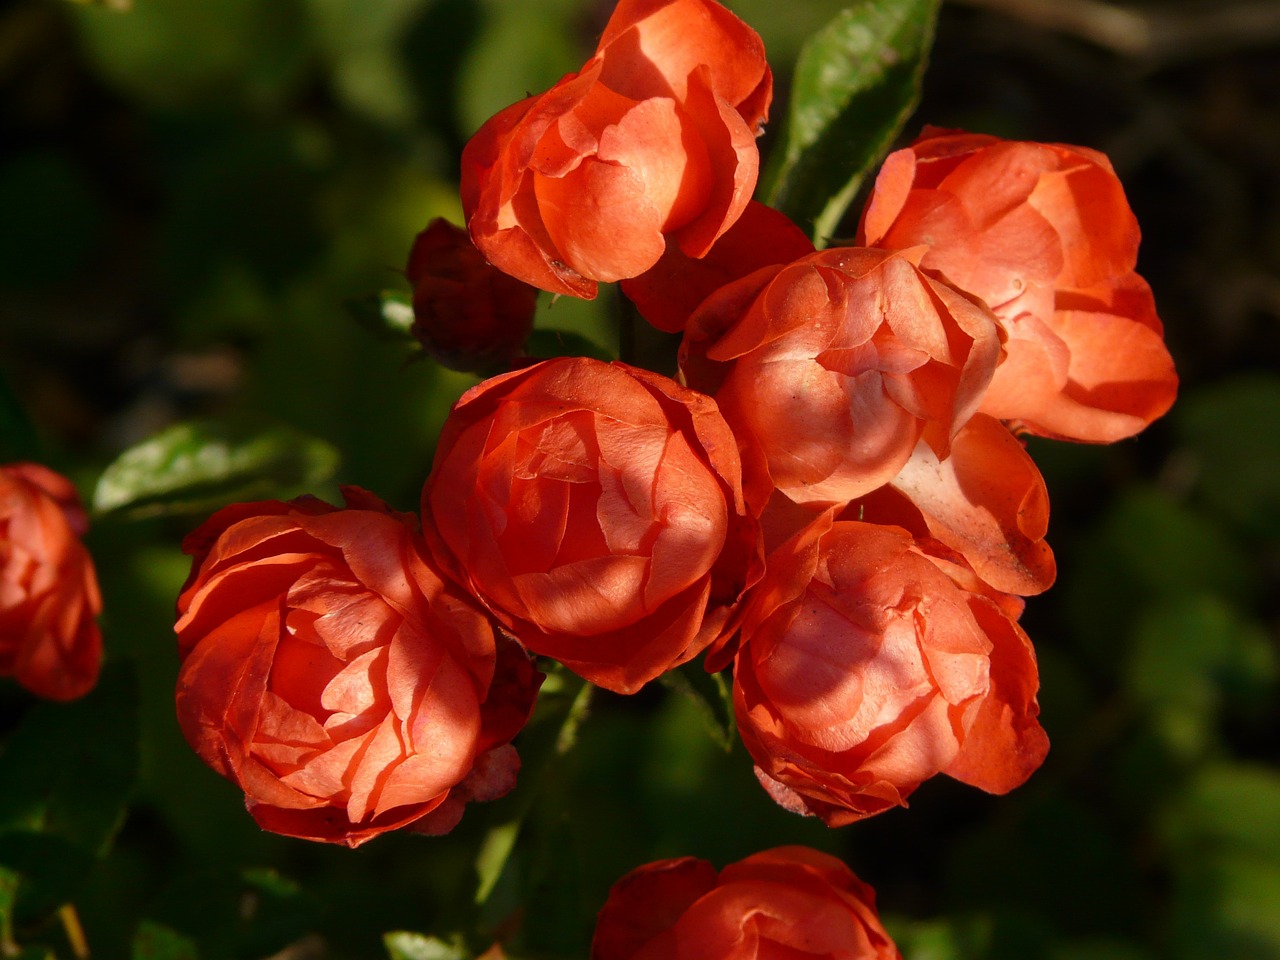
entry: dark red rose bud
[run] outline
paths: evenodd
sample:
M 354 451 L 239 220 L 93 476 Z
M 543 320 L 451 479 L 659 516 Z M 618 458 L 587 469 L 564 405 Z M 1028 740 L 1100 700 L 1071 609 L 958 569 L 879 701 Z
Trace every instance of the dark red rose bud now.
M 489 374 L 507 369 L 521 353 L 533 326 L 538 290 L 492 266 L 474 246 L 466 230 L 438 217 L 417 235 L 410 253 L 405 275 L 413 287 L 414 323 L 411 330 L 426 351 L 441 364 L 453 370 Z

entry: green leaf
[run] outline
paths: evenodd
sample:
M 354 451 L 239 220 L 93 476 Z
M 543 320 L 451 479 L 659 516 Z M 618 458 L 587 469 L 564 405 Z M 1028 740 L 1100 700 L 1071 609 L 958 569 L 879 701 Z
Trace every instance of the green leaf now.
M 144 920 L 139 923 L 133 939 L 132 950 L 132 960 L 198 960 L 199 952 L 195 943 L 178 932 L 160 924 Z
M 700 665 L 691 663 L 674 670 L 669 670 L 661 676 L 660 681 L 663 685 L 684 695 L 692 702 L 712 739 L 719 747 L 727 752 L 731 751 L 736 741 L 736 723 L 731 690 L 722 673 L 709 674 Z
M 863 0 L 844 10 L 806 43 L 797 62 L 783 153 L 767 173 L 766 201 L 802 225 L 812 225 L 812 235 L 820 248 L 833 233 L 870 169 L 885 155 L 918 103 L 922 76 L 932 40 L 940 0 Z
M 472 954 L 460 945 L 422 934 L 406 931 L 395 931 L 384 934 L 383 939 L 390 960 L 471 960 Z
M 176 424 L 122 454 L 101 476 L 92 501 L 98 514 L 119 514 L 130 518 L 209 511 L 233 502 L 294 496 L 333 477 L 339 462 L 337 451 L 328 443 L 282 424 L 244 421 L 204 420 Z

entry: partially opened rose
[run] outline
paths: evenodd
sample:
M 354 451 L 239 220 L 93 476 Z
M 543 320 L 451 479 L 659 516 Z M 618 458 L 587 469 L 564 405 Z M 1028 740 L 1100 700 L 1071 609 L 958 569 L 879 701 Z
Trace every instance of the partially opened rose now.
M 597 919 L 590 960 L 881 960 L 900 960 L 900 953 L 884 929 L 875 908 L 875 891 L 856 877 L 845 864 L 832 856 L 805 847 L 791 846 L 772 849 L 748 857 L 717 872 L 709 862 L 689 857 L 659 861 L 637 868 L 615 884 Z
M 753 500 L 759 501 L 776 488 L 796 502 L 848 502 L 893 479 L 922 439 L 941 458 L 948 454 L 952 437 L 976 410 L 1001 354 L 997 322 L 984 307 L 920 272 L 910 254 L 857 248 L 830 248 L 781 266 L 763 268 L 707 297 L 690 320 L 681 349 L 681 369 L 689 386 L 712 393 L 740 440 Z
M 477 596 L 530 651 L 557 659 L 586 679 L 616 692 L 629 693 L 732 633 L 743 592 L 758 578 L 761 560 L 757 523 L 745 507 L 735 438 L 711 399 L 643 369 L 582 358 L 560 358 L 486 381 L 463 395 L 443 426 L 432 471 L 423 493 L 424 526 L 432 550 L 447 573 Z
M 621 0 L 608 24 L 593 58 L 577 73 L 568 75 L 547 92 L 516 103 L 489 120 L 468 143 L 462 157 L 462 200 L 473 240 L 491 262 L 517 278 L 552 292 L 594 298 L 598 282 L 637 276 L 654 265 L 670 243 L 690 257 L 700 257 L 741 214 L 754 189 L 759 167 L 755 139 L 768 112 L 773 82 L 759 35 L 714 0 Z
M 15 463 L 0 466 L 0 676 L 11 676 L 31 692 L 53 700 L 70 700 L 84 695 L 97 683 L 102 657 L 102 638 L 96 619 L 103 606 L 92 559 L 80 539 L 87 527 L 87 518 L 71 481 L 41 464 Z
M 175 698 L 183 735 L 206 763 L 244 790 L 247 809 L 264 829 L 291 836 L 356 846 L 386 831 L 405 826 L 433 834 L 453 828 L 467 800 L 499 797 L 513 786 L 519 763 L 510 741 L 528 719 L 541 677 L 518 645 L 496 633 L 488 617 L 435 573 L 412 518 L 392 511 L 366 491 L 347 487 L 345 510 L 312 498 L 231 505 L 215 514 L 183 542 L 194 566 L 178 602 L 177 636 L 182 663 Z
M 1030 642 L 1010 615 L 1011 607 L 985 589 L 975 591 L 951 570 L 964 568 L 956 556 L 939 562 L 922 552 L 903 529 L 854 521 L 831 522 L 829 513 L 772 553 L 745 617 L 734 672 L 734 705 L 740 732 L 764 787 L 783 807 L 818 816 L 833 827 L 901 805 L 923 781 L 941 772 L 992 793 L 1004 793 L 1022 783 L 1042 762 L 1049 743 L 1037 720 L 1038 671 Z
M 1135 434 L 1170 408 L 1178 382 L 1148 286 L 1135 271 L 1140 228 L 1106 156 L 1084 147 L 1012 141 L 955 131 L 927 129 L 913 145 L 890 155 L 881 169 L 862 218 L 857 242 L 893 250 L 928 245 L 920 265 L 989 304 L 1008 333 L 1007 357 L 995 376 L 980 409 L 1035 434 L 1072 440 L 1106 443 Z

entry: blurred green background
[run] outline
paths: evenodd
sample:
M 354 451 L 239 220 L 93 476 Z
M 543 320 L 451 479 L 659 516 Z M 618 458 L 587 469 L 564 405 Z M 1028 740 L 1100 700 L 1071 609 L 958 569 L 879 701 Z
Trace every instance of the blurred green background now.
M 835 832 L 777 809 L 757 787 L 741 745 L 724 753 L 689 700 L 657 686 L 630 700 L 600 693 L 572 751 L 545 776 L 513 859 L 481 919 L 520 924 L 528 956 L 584 957 L 594 915 L 614 879 L 646 860 L 690 853 L 724 863 L 779 843 L 802 842 L 838 853 L 871 884 L 908 960 L 1262 960 L 1280 956 L 1280 232 L 1280 32 L 1262 4 L 1147 3 L 1130 8 L 1152 32 L 1090 30 L 1088 16 L 1039 25 L 1036 13 L 1078 6 L 974 0 L 944 6 L 915 132 L 924 123 L 1096 147 L 1111 155 L 1145 232 L 1139 269 L 1153 285 L 1184 386 L 1173 412 L 1137 439 L 1104 449 L 1033 442 L 1052 497 L 1059 584 L 1030 603 L 1023 621 L 1040 654 L 1044 724 L 1054 744 L 1047 763 L 1022 790 L 997 799 L 940 778 L 919 789 L 910 807 Z M 331 445 L 342 460 L 334 480 L 369 487 L 401 509 L 414 509 L 445 411 L 472 379 L 445 371 L 360 321 L 372 296 L 405 288 L 401 270 L 414 234 L 436 215 L 460 220 L 456 163 L 466 137 L 493 112 L 582 64 L 613 4 L 583 0 L 136 0 L 129 11 L 59 0 L 0 1 L 0 373 L 35 432 L 11 431 L 7 458 L 36 457 L 74 476 L 88 497 L 104 466 L 160 429 L 195 416 L 268 418 Z M 139 713 L 139 776 L 112 849 L 66 880 L 94 957 L 382 957 L 385 930 L 452 931 L 473 888 L 475 850 L 497 814 L 475 807 L 449 837 L 386 836 L 352 852 L 259 833 L 234 788 L 205 769 L 183 743 L 173 718 L 173 603 L 188 566 L 177 546 L 197 516 L 99 520 L 89 538 L 103 582 L 110 683 L 62 721 L 59 734 L 106 805 L 125 795 L 93 758 L 119 708 Z M 779 83 L 767 152 L 785 115 L 786 82 L 801 41 L 845 4 L 839 0 L 737 0 L 728 4 L 763 35 Z M 565 299 L 540 306 L 538 326 L 575 331 L 616 349 L 615 310 L 608 295 L 591 304 Z M 19 903 L 17 939 L 72 953 L 50 904 Z M 0 730 L 15 730 L 39 708 L 11 683 L 0 684 Z M 671 341 L 649 338 L 648 363 L 669 364 Z

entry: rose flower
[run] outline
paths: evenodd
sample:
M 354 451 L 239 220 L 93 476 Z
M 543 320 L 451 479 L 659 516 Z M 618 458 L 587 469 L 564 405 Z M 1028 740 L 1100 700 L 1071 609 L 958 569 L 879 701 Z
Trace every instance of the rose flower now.
M 989 305 L 1008 332 L 1007 357 L 996 373 L 980 409 L 1038 435 L 1089 442 L 1110 442 L 1135 434 L 1170 408 L 1178 383 L 1149 288 L 1134 270 L 1140 237 L 1138 225 L 1107 157 L 1084 147 L 999 140 L 995 137 L 929 128 L 911 147 L 892 153 L 882 167 L 862 217 L 858 243 L 892 250 L 928 245 L 920 266 Z
M 443 569 L 478 597 L 530 651 L 555 658 L 587 680 L 616 692 L 630 693 L 667 670 L 689 660 L 733 631 L 741 596 L 759 575 L 761 551 L 756 520 L 745 510 L 735 438 L 710 399 L 649 371 L 583 358 L 561 358 L 483 382 L 462 396 L 445 422 L 423 496 L 424 532 Z
M 406 826 L 432 834 L 452 829 L 468 800 L 498 797 L 512 788 L 519 763 L 510 741 L 527 721 L 541 677 L 518 645 L 496 633 L 489 619 L 436 574 L 411 517 L 393 512 L 374 496 L 357 488 L 344 488 L 345 510 L 312 498 L 231 505 L 216 513 L 183 542 L 194 566 L 178 602 L 177 636 L 182 663 L 176 693 L 178 720 L 189 743 L 205 762 L 244 790 L 247 809 L 262 828 L 290 836 L 356 846 L 386 831 Z
M 496 368 L 506 370 L 521 354 L 533 327 L 538 289 L 514 278 L 489 264 L 471 241 L 465 230 L 437 217 L 414 239 L 405 273 L 413 289 L 414 322 L 411 330 L 428 354 L 450 369 L 484 373 Z
M 1022 444 L 1003 424 L 988 415 L 976 414 L 953 438 L 949 456 L 942 461 L 921 441 L 900 473 L 885 485 L 851 504 L 841 517 L 906 528 L 918 542 L 928 539 L 962 555 L 975 574 L 996 591 L 1023 596 L 1035 595 L 1051 587 L 1056 575 L 1056 561 L 1045 538 L 1049 516 L 1048 492 L 1043 477 Z
M 814 252 L 813 244 L 805 233 L 781 212 L 753 200 L 748 205 L 739 219 L 720 237 L 706 254 L 699 258 L 688 256 L 671 245 L 654 267 L 637 277 L 621 281 L 620 287 L 644 319 L 660 330 L 673 333 L 683 331 L 691 315 L 704 299 L 722 287 L 763 267 L 786 263 Z
M 568 75 L 547 92 L 516 103 L 489 120 L 468 143 L 462 155 L 462 199 L 473 241 L 491 262 L 513 276 L 552 292 L 594 298 L 598 282 L 637 276 L 655 265 L 670 242 L 689 257 L 701 257 L 741 214 L 755 188 L 759 159 L 755 138 L 766 117 L 773 83 L 759 35 L 713 0 L 621 0 L 607 26 L 594 55 L 578 73 Z
M 734 672 L 734 705 L 740 732 L 766 790 L 785 808 L 818 816 L 830 826 L 843 825 L 901 804 L 925 780 L 940 772 L 992 793 L 1004 793 L 1021 784 L 1042 762 L 1049 743 L 1037 720 L 1038 671 L 1030 642 L 1011 616 L 1019 604 L 1007 604 L 963 571 L 959 558 L 932 559 L 900 528 L 853 521 L 832 522 L 828 513 L 773 553 L 744 619 Z
M 681 370 L 688 385 L 713 395 L 741 442 L 751 500 L 762 503 L 774 487 L 798 503 L 844 503 L 870 492 L 898 474 L 921 439 L 941 458 L 947 457 L 952 437 L 976 409 L 1001 353 L 998 327 L 987 309 L 920 272 L 909 253 L 852 248 L 830 248 L 781 266 L 763 268 L 707 297 L 690 320 L 681 349 Z
M 875 892 L 835 857 L 804 847 L 790 845 L 754 854 L 717 872 L 708 861 L 687 857 L 654 862 L 637 868 L 614 885 L 598 917 L 589 960 L 753 960 L 759 958 L 834 960 L 901 960 L 901 955 L 883 927 L 875 908 Z
M 24 687 L 41 697 L 64 701 L 80 697 L 94 687 L 98 678 L 102 655 L 102 636 L 95 620 L 103 607 L 92 559 L 80 539 L 87 528 L 87 518 L 72 484 L 65 477 L 37 463 L 14 463 L 0 467 L 0 676 L 13 676 Z

